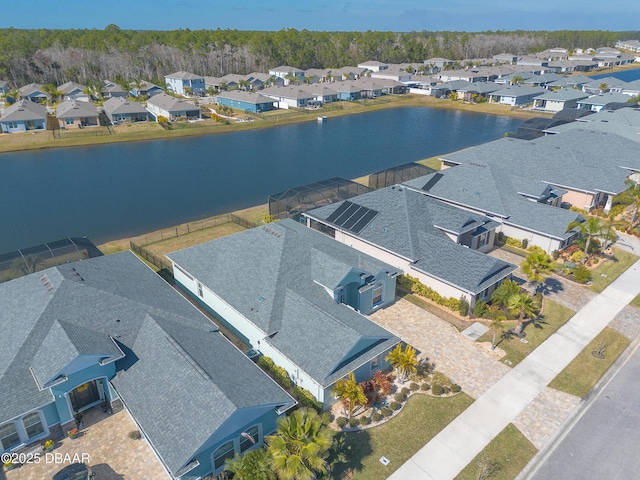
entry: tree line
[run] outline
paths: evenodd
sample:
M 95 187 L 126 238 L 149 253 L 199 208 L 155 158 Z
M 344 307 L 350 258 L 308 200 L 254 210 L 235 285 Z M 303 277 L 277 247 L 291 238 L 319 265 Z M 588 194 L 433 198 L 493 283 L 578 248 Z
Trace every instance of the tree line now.
M 357 32 L 334 32 L 285 29 L 277 31 L 201 30 L 182 29 L 166 31 L 124 30 L 114 24 L 102 29 L 33 30 L 9 28 L 0 29 L 0 78 L 17 87 L 32 82 L 61 84 L 71 80 L 83 84 L 121 76 L 131 81 L 143 79 L 162 84 L 164 75 L 182 70 L 204 75 L 221 76 L 230 73 L 246 74 L 255 71 L 265 72 L 270 68 L 284 64 L 302 68 L 337 68 L 370 60 L 392 63 L 421 63 L 429 57 L 444 57 L 454 60 L 489 57 L 499 53 L 525 54 L 553 47 L 563 47 L 568 49 L 613 46 L 617 40 L 640 37 L 640 32 L 578 31 L 571 30 L 545 31 L 434 32 L 428 31 L 401 33 L 375 31 Z

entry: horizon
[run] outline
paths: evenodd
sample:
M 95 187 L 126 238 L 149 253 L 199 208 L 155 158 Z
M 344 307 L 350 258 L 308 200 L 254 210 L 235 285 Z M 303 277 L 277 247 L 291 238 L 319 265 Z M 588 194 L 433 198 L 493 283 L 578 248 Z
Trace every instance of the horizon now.
M 640 15 L 640 3 L 629 0 L 613 0 L 607 3 L 607 15 L 601 11 L 602 4 L 593 0 L 565 3 L 548 0 L 540 0 L 534 4 L 509 3 L 487 0 L 481 4 L 467 0 L 461 0 L 425 7 L 408 0 L 352 0 L 347 3 L 325 0 L 322 5 L 293 3 L 288 0 L 270 0 L 267 4 L 254 0 L 247 0 L 241 4 L 221 4 L 214 7 L 195 0 L 138 0 L 134 13 L 130 8 L 131 4 L 123 0 L 113 0 L 108 10 L 96 15 L 83 0 L 67 0 L 64 9 L 52 9 L 50 3 L 43 0 L 29 0 L 30 10 L 46 12 L 46 18 L 17 14 L 24 9 L 24 3 L 17 0 L 5 0 L 4 14 L 0 21 L 0 28 L 68 30 L 102 29 L 111 24 L 119 26 L 123 30 L 210 30 L 275 31 L 292 28 L 298 30 L 343 32 L 362 31 L 390 31 L 396 33 L 420 31 L 445 31 L 474 33 L 523 30 L 528 31 L 593 30 L 638 32 L 637 19 Z

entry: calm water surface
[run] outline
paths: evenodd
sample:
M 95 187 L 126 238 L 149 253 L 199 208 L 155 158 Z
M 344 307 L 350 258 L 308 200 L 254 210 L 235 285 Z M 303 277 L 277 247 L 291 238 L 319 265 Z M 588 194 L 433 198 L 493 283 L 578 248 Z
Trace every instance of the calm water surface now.
M 165 140 L 30 152 L 0 154 L 0 253 L 14 250 L 69 236 L 87 236 L 96 243 L 140 234 L 169 226 L 267 202 L 268 195 L 296 186 L 337 176 L 353 178 L 409 162 L 453 151 L 499 138 L 504 132 L 517 130 L 521 120 L 498 116 L 425 108 L 401 108 L 329 119 L 324 125 L 313 122 L 254 131 L 181 139 Z
M 627 70 L 613 73 L 597 75 L 591 78 L 598 79 L 608 77 L 614 77 L 626 82 L 629 82 L 640 79 L 640 68 L 635 69 Z

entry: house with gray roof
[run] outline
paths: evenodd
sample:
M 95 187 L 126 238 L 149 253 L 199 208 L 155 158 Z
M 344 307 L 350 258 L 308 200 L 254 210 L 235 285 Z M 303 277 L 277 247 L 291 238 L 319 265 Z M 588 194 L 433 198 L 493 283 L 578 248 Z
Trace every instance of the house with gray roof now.
M 86 102 L 74 100 L 65 100 L 57 105 L 56 110 L 56 115 L 61 129 L 86 128 L 84 127 L 99 126 L 99 115 L 97 109 L 93 104 Z
M 566 108 L 576 108 L 579 101 L 587 98 L 588 94 L 579 90 L 573 89 L 563 89 L 548 91 L 534 98 L 533 103 L 533 109 L 556 113 Z
M 138 84 L 134 83 L 134 84 L 129 93 L 132 97 L 139 98 L 147 98 L 164 92 L 162 88 L 159 86 L 147 81 L 142 81 Z
M 362 97 L 362 88 L 351 81 L 339 81 L 331 84 L 331 88 L 337 91 L 339 100 L 351 101 L 359 99 Z
M 300 85 L 292 85 L 283 87 L 273 86 L 262 90 L 261 95 L 271 98 L 277 108 L 285 109 L 294 108 L 303 108 L 308 106 L 309 102 L 314 99 L 315 95 L 307 91 Z
M 32 83 L 27 85 L 23 86 L 18 89 L 18 94 L 19 98 L 31 101 L 37 103 L 45 103 L 50 100 L 50 95 L 43 90 L 43 84 Z
M 274 108 L 274 100 L 258 93 L 235 90 L 237 91 L 221 92 L 216 98 L 217 104 L 250 112 L 255 113 L 271 110 Z
M 4 95 L 8 93 L 9 91 L 9 85 L 7 81 L 1 80 L 0 81 L 0 95 Z
M 129 92 L 127 91 L 121 86 L 109 80 L 104 80 L 104 86 L 100 89 L 100 93 L 102 97 L 108 99 L 108 98 L 119 97 L 125 98 L 128 97 Z
M 583 84 L 582 89 L 586 92 L 591 94 L 595 94 L 604 93 L 609 91 L 618 92 L 622 92 L 626 86 L 626 82 L 615 77 L 605 77 L 598 79 L 592 79 L 590 82 Z
M 263 445 L 264 436 L 275 430 L 277 418 L 295 402 L 288 394 L 221 334 L 216 326 L 129 251 L 54 267 L 0 284 L 0 324 L 5 342 L 0 353 L 0 452 L 19 452 L 40 445 L 46 438 L 59 438 L 76 424 L 75 416 L 92 408 L 127 410 L 172 479 L 195 480 L 222 470 L 222 465 L 232 456 Z
M 334 102 L 338 100 L 338 92 L 334 89 L 332 85 L 325 82 L 320 83 L 316 83 L 302 86 L 303 90 L 314 95 L 313 99 L 317 102 L 326 103 L 330 103 Z
M 336 402 L 331 393 L 336 381 L 353 372 L 358 382 L 369 378 L 374 370 L 387 368 L 386 355 L 401 340 L 364 316 L 394 302 L 396 277 L 401 272 L 396 268 L 338 242 L 291 219 L 285 219 L 166 255 L 173 263 L 176 282 L 184 289 L 223 319 L 225 323 L 248 343 L 286 370 L 294 383 L 308 390 L 326 407 Z M 362 211 L 362 220 L 371 214 L 366 211 Z
M 203 96 L 205 93 L 205 81 L 204 76 L 197 75 L 189 72 L 182 71 L 178 71 L 164 77 L 166 83 L 167 89 L 176 94 L 184 96 Z
M 321 231 L 343 243 L 392 265 L 419 280 L 445 297 L 465 298 L 472 308 L 477 300 L 487 300 L 496 287 L 516 269 L 514 265 L 484 254 L 493 248 L 496 228 L 501 225 L 487 216 L 463 210 L 408 188 L 395 185 L 303 213 L 308 226 Z M 350 221 L 350 215 L 356 215 L 360 208 L 374 213 L 361 228 L 353 228 L 360 223 Z
M 268 70 L 269 75 L 275 76 L 275 77 L 283 79 L 284 83 L 284 86 L 288 86 L 291 83 L 302 83 L 304 80 L 304 71 L 295 67 L 288 66 L 286 65 L 282 65 Z
M 614 110 L 604 109 L 597 113 L 582 117 L 577 121 L 554 126 L 545 131 L 549 134 L 559 134 L 574 130 L 585 133 L 598 132 L 604 132 L 616 135 L 640 144 L 640 108 L 622 108 Z
M 163 93 L 151 97 L 147 101 L 147 109 L 157 121 L 160 116 L 172 121 L 182 118 L 192 119 L 201 118 L 201 113 L 200 108 L 190 102 L 184 101 Z
M 577 108 L 579 108 L 599 112 L 608 105 L 614 103 L 627 103 L 631 98 L 631 96 L 623 93 L 608 91 L 610 92 L 601 93 L 596 95 L 592 95 L 578 101 Z
M 26 100 L 20 100 L 5 109 L 0 119 L 0 125 L 2 133 L 12 133 L 36 130 L 45 130 L 47 122 L 47 111 L 45 106 L 25 99 Z
M 368 70 L 371 72 L 377 72 L 385 70 L 389 68 L 389 65 L 385 63 L 373 60 L 369 61 L 363 62 L 357 65 L 358 68 L 363 68 Z
M 131 100 L 119 97 L 114 97 L 105 101 L 103 105 L 103 110 L 106 115 L 112 124 L 140 122 L 148 121 L 150 117 L 149 112 L 140 104 Z
M 87 87 L 83 85 L 79 84 L 75 82 L 69 81 L 59 86 L 58 90 L 64 94 L 62 96 L 64 100 L 78 100 L 88 102 L 89 100 L 89 94 L 85 93 Z
M 547 92 L 544 88 L 519 85 L 511 85 L 491 93 L 490 96 L 490 102 L 494 102 L 507 105 L 514 106 L 525 105 L 533 102 L 534 98 Z

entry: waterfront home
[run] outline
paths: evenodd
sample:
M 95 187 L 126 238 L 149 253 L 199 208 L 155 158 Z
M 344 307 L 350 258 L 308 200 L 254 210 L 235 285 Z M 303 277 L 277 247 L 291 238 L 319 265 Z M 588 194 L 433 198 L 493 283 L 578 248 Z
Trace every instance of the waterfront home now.
M 613 92 L 609 92 L 588 96 L 589 97 L 578 101 L 577 108 L 579 108 L 599 112 L 609 104 L 614 103 L 627 103 L 631 97 L 623 93 Z
M 23 86 L 18 89 L 18 95 L 20 99 L 28 100 L 32 102 L 39 103 L 47 103 L 50 99 L 50 95 L 43 90 L 43 84 L 32 83 L 27 85 Z
M 285 87 L 291 84 L 302 83 L 304 80 L 304 71 L 300 69 L 293 67 L 285 65 L 269 69 L 268 74 L 283 79 Z
M 548 91 L 534 98 L 533 103 L 533 109 L 556 113 L 567 108 L 575 108 L 578 106 L 578 102 L 588 97 L 588 94 L 579 90 L 573 89 L 566 89 L 562 89 L 553 91 Z
M 129 93 L 132 97 L 139 98 L 146 97 L 148 98 L 153 96 L 164 92 L 162 88 L 150 82 L 146 81 L 142 81 L 138 84 L 134 83 Z
M 622 90 L 622 93 L 634 97 L 640 95 L 640 79 L 639 79 L 629 82 L 628 81 Z
M 303 86 L 293 85 L 282 87 L 275 86 L 263 89 L 260 94 L 273 100 L 277 108 L 285 109 L 294 108 L 302 108 L 308 106 L 309 102 L 314 99 L 314 94 L 308 92 L 303 89 Z
M 487 300 L 496 287 L 518 267 L 484 254 L 493 248 L 496 228 L 501 224 L 486 216 L 468 212 L 404 187 L 397 185 L 388 187 L 303 213 L 308 225 L 347 245 L 387 263 L 418 279 L 444 297 L 463 298 L 473 307 L 477 300 Z M 357 216 L 362 209 L 368 213 L 360 221 Z
M 2 133 L 12 133 L 29 131 L 34 130 L 45 130 L 47 122 L 47 114 L 46 107 L 28 100 L 19 100 L 4 110 L 4 112 L 0 118 L 0 125 Z
M 131 100 L 119 97 L 114 97 L 105 101 L 103 105 L 103 110 L 106 115 L 112 124 L 128 123 L 148 121 L 150 116 L 149 112 L 140 104 Z
M 378 72 L 389 69 L 389 65 L 385 63 L 377 61 L 368 61 L 357 64 L 357 67 L 360 68 L 365 69 L 371 72 Z
M 263 446 L 264 436 L 275 430 L 277 418 L 295 401 L 219 332 L 218 328 L 132 253 L 123 252 L 54 267 L 0 284 L 0 325 L 5 340 L 0 361 L 0 452 L 40 451 L 40 445 L 47 438 L 59 438 L 77 425 L 75 417 L 92 408 L 117 411 L 125 407 L 142 434 L 173 479 L 191 480 L 220 472 L 225 461 L 234 455 Z M 111 438 L 104 441 L 123 442 L 124 438 Z
M 362 88 L 353 82 L 349 81 L 342 81 L 338 82 L 332 83 L 331 88 L 337 91 L 339 100 L 349 101 L 353 101 L 361 98 L 362 94 Z
M 164 77 L 167 89 L 176 94 L 184 96 L 203 96 L 205 93 L 205 81 L 204 76 L 200 76 L 189 72 L 180 71 L 167 75 Z
M 87 102 L 74 100 L 65 100 L 57 105 L 56 110 L 56 115 L 61 129 L 81 128 L 99 125 L 99 115 L 97 109 L 93 104 Z
M 621 136 L 628 140 L 640 143 L 640 135 L 636 132 L 640 132 L 640 108 L 634 108 L 630 103 L 628 108 L 622 108 L 614 110 L 604 109 L 597 113 L 594 113 L 583 110 L 582 111 L 590 115 L 581 117 L 580 121 L 567 123 L 549 128 L 545 133 L 552 134 L 559 134 L 574 130 L 586 132 L 605 132 Z
M 302 86 L 303 90 L 313 95 L 313 99 L 317 102 L 326 103 L 330 103 L 334 102 L 338 100 L 338 92 L 334 89 L 332 83 L 330 87 L 325 82 L 321 83 L 318 83 L 307 85 Z
M 582 91 L 592 94 L 597 94 L 604 93 L 609 91 L 618 92 L 622 92 L 626 86 L 626 82 L 617 78 L 613 77 L 603 77 L 605 78 L 596 79 L 582 85 Z
M 164 93 L 161 93 L 150 98 L 147 102 L 147 110 L 153 115 L 156 120 L 157 121 L 160 116 L 172 121 L 182 118 L 190 119 L 201 118 L 201 112 L 199 108 L 192 103 L 178 99 Z
M 222 92 L 216 96 L 216 102 L 218 105 L 222 105 L 248 112 L 257 113 L 274 109 L 274 100 L 258 93 L 235 90 L 237 91 Z
M 477 82 L 458 87 L 457 86 L 457 91 L 461 99 L 467 102 L 475 102 L 479 97 L 486 98 L 492 93 L 504 87 L 493 82 Z M 447 82 L 450 84 L 454 82 Z
M 491 102 L 494 102 L 507 105 L 514 106 L 526 105 L 527 104 L 532 103 L 534 98 L 546 92 L 546 90 L 540 87 L 534 87 L 518 85 L 511 85 L 491 93 L 489 97 Z
M 88 88 L 86 86 L 73 82 L 69 81 L 59 86 L 58 89 L 62 94 L 62 100 L 77 100 L 87 102 L 89 101 L 89 95 L 84 91 Z
M 306 389 L 327 408 L 336 401 L 331 393 L 336 381 L 353 371 L 358 382 L 370 378 L 373 371 L 389 367 L 385 357 L 401 340 L 363 316 L 394 302 L 398 269 L 338 242 L 291 219 L 285 219 L 166 255 L 173 265 L 176 282 L 220 318 L 246 342 L 286 370 L 294 384 Z

